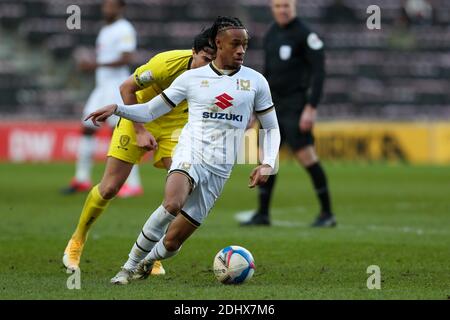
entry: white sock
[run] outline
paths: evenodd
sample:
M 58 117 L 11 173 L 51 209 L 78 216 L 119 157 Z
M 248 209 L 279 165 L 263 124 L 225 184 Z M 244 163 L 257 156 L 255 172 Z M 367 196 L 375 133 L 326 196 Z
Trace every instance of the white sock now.
M 79 142 L 77 158 L 75 178 L 78 182 L 89 182 L 91 177 L 91 171 L 93 159 L 93 155 L 95 144 L 95 139 L 93 135 L 82 135 Z
M 144 225 L 142 230 L 138 237 L 129 254 L 129 258 L 123 267 L 129 270 L 134 269 L 137 265 L 146 255 L 150 253 L 156 244 L 158 243 L 165 233 L 169 224 L 176 217 L 172 215 L 161 205 L 154 211 Z
M 141 181 L 139 173 L 139 169 L 138 165 L 134 165 L 126 182 L 130 187 L 141 187 Z
M 177 250 L 173 251 L 168 251 L 165 246 L 164 243 L 165 236 L 163 236 L 159 241 L 153 248 L 149 254 L 145 257 L 145 259 L 153 262 L 157 260 L 163 260 L 174 256 L 180 251 L 181 247 Z

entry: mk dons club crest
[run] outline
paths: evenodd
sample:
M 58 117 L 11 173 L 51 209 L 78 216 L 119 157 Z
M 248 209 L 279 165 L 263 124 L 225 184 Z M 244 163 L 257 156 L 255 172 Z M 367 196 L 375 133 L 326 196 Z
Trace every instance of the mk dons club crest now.
M 250 80 L 248 80 L 240 79 L 240 90 L 245 91 L 250 91 Z
M 286 60 L 290 59 L 292 52 L 292 47 L 288 45 L 282 45 L 279 50 L 279 53 L 280 59 L 285 61 Z

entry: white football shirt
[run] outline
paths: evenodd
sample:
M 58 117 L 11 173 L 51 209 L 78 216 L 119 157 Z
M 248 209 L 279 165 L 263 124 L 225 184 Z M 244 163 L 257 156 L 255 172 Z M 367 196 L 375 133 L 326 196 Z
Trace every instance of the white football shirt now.
M 258 72 L 250 68 L 243 66 L 226 76 L 222 73 L 212 63 L 203 67 L 187 71 L 178 77 L 162 94 L 163 99 L 174 108 L 186 98 L 189 109 L 189 119 L 182 131 L 173 157 L 191 163 L 200 163 L 208 170 L 219 176 L 228 178 L 236 159 L 247 124 L 253 112 L 264 113 L 273 110 L 273 104 L 267 80 Z
M 136 32 L 131 23 L 125 19 L 118 19 L 118 20 L 110 24 L 103 26 L 100 31 L 96 40 L 96 61 L 101 64 L 110 63 L 118 60 L 123 53 L 135 51 L 137 43 Z M 118 67 L 100 67 L 96 69 L 96 86 L 100 86 L 114 82 L 122 82 L 129 76 L 130 72 L 128 66 L 122 66 Z

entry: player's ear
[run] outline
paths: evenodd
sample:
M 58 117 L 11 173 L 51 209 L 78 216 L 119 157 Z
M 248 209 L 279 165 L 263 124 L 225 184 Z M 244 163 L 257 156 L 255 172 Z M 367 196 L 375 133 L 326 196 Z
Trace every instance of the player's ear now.
M 192 49 L 192 60 L 190 68 L 195 68 L 196 63 L 197 59 L 197 53 L 193 47 Z
M 221 42 L 220 37 L 216 37 L 215 41 L 216 47 L 217 49 L 221 49 Z

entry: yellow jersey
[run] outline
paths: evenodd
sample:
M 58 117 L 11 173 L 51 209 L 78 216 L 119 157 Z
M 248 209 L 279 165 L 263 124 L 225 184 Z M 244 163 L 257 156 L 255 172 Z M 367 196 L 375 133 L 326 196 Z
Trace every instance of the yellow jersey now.
M 189 70 L 192 60 L 192 50 L 172 50 L 157 54 L 145 64 L 137 68 L 133 75 L 135 83 L 142 89 L 135 93 L 138 103 L 143 103 L 147 102 L 159 94 L 164 90 L 169 87 L 174 80 L 185 71 Z M 184 100 L 175 108 L 167 114 L 152 122 L 161 123 L 173 120 L 183 120 L 187 122 L 188 114 L 188 106 L 186 101 Z

